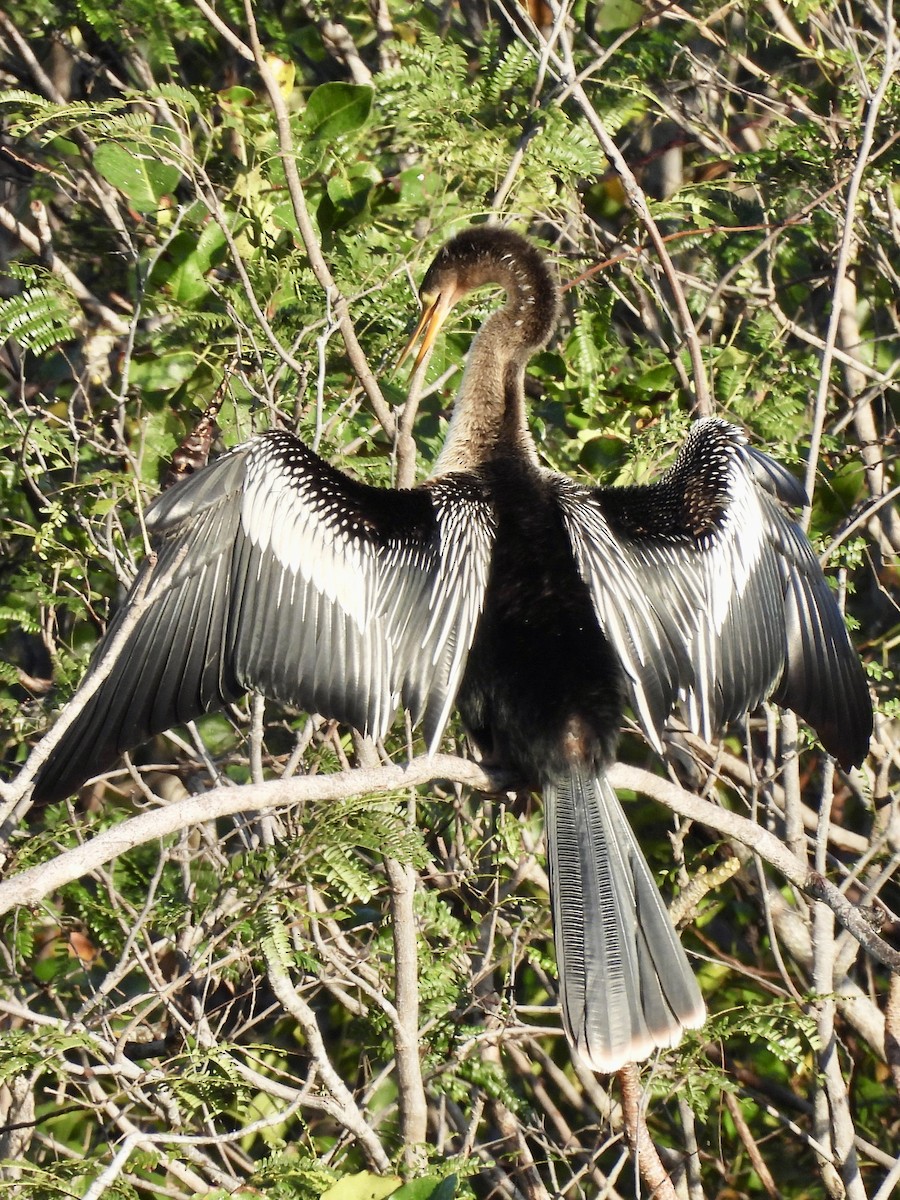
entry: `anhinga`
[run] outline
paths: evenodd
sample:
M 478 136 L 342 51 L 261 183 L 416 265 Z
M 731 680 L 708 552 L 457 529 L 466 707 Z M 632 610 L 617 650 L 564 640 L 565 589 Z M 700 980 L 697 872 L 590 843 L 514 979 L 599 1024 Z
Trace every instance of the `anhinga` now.
M 46 798 L 60 797 L 148 737 L 234 699 L 249 689 L 334 717 L 374 736 L 385 735 L 399 705 L 423 721 L 428 748 L 435 750 L 454 703 L 484 758 L 543 792 L 563 1021 L 571 1043 L 596 1070 L 607 1072 L 668 1045 L 705 1019 L 701 994 L 640 849 L 606 776 L 626 703 L 656 747 L 675 704 L 705 736 L 769 697 L 801 714 L 845 767 L 863 760 L 873 722 L 866 678 L 810 544 L 782 504 L 803 504 L 803 490 L 784 468 L 749 446 L 738 429 L 716 418 L 696 421 L 674 464 L 651 486 L 588 487 L 541 467 L 525 418 L 524 373 L 529 357 L 549 340 L 558 319 L 558 289 L 543 255 L 523 237 L 498 227 L 474 227 L 443 246 L 422 282 L 424 354 L 453 305 L 472 289 L 493 282 L 506 290 L 506 303 L 488 318 L 472 345 L 444 447 L 430 479 L 409 491 L 390 491 L 362 484 L 330 466 L 290 433 L 263 433 L 161 496 L 146 519 L 159 562 L 133 585 L 146 606 L 108 675 L 42 769 L 35 790 Z M 130 609 L 127 600 L 97 652 L 96 665 Z

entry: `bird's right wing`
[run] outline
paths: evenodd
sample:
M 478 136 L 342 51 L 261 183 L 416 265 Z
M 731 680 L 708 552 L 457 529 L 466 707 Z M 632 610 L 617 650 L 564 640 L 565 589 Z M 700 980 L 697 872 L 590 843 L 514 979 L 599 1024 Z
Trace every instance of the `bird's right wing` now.
M 576 560 L 590 590 L 599 622 L 617 651 L 626 674 L 636 715 L 657 745 L 672 706 L 679 701 L 692 728 L 708 736 L 769 697 L 795 710 L 815 728 L 824 744 L 846 767 L 864 758 L 872 727 L 872 710 L 865 675 L 837 604 L 807 539 L 784 505 L 804 503 L 803 489 L 781 465 L 748 446 L 740 431 L 723 421 L 711 418 L 696 422 L 674 465 L 655 483 L 640 487 L 583 489 L 565 480 L 559 497 Z
M 292 435 L 272 431 L 233 451 L 161 497 L 148 512 L 147 525 L 158 561 L 146 564 L 96 652 L 85 685 L 99 669 L 118 631 L 132 624 L 109 672 L 37 775 L 36 796 L 61 797 L 150 736 L 216 708 L 251 689 L 340 720 L 376 737 L 385 734 L 400 704 L 424 722 L 430 750 L 438 743 L 458 688 L 483 602 L 494 532 L 493 511 L 473 476 L 448 475 L 406 492 L 391 491 L 359 483 L 328 465 Z M 138 620 L 128 614 L 140 604 Z

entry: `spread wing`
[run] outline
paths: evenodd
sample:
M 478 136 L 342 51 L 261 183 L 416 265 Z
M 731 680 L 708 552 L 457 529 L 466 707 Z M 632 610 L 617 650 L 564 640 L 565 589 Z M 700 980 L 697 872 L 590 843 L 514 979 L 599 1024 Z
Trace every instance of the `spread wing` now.
M 401 493 L 363 485 L 331 467 L 289 433 L 271 432 L 254 439 L 166 493 L 148 510 L 147 525 L 158 561 L 145 564 L 96 653 L 84 684 L 97 672 L 119 631 L 132 623 L 110 671 L 40 771 L 35 788 L 37 797 L 59 798 L 152 735 L 218 707 L 250 689 L 338 719 L 375 736 L 384 735 L 400 704 L 424 722 L 430 748 L 438 743 L 455 697 L 482 605 L 494 533 L 493 511 L 474 477 L 450 474 Z
M 816 729 L 825 747 L 846 766 L 863 760 L 872 728 L 871 703 L 862 666 L 848 636 L 843 618 L 808 540 L 783 505 L 804 503 L 802 488 L 784 468 L 748 446 L 737 428 L 713 418 L 696 422 L 674 465 L 653 485 L 617 489 L 562 487 L 561 504 L 579 569 L 589 587 L 599 621 L 618 652 L 628 678 L 634 710 L 649 737 L 658 744 L 664 723 L 679 700 L 693 729 L 706 735 L 770 697 L 793 709 Z

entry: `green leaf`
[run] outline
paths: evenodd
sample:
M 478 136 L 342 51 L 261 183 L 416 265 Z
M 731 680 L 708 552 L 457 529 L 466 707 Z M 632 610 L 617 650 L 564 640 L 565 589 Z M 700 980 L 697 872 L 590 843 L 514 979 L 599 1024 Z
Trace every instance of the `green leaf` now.
M 643 391 L 654 392 L 671 390 L 675 385 L 675 376 L 674 369 L 670 363 L 666 362 L 653 367 L 642 373 L 634 382 L 634 386 Z
M 209 221 L 203 228 L 198 239 L 192 231 L 179 234 L 170 244 L 169 253 L 177 262 L 165 281 L 172 299 L 181 304 L 191 305 L 204 298 L 210 289 L 208 274 L 212 267 L 223 258 L 226 246 L 224 234 L 218 224 Z
M 451 1175 L 443 1179 L 439 1180 L 432 1176 L 427 1176 L 408 1182 L 390 1194 L 390 1200 L 452 1200 L 456 1193 L 457 1175 Z
M 197 367 L 197 351 L 185 349 L 167 353 L 163 352 L 134 359 L 132 370 L 132 383 L 150 391 L 170 391 L 191 377 Z
M 73 339 L 77 333 L 78 307 L 70 293 L 58 281 L 48 278 L 45 285 L 26 288 L 20 293 L 0 302 L 0 334 L 3 340 L 12 336 L 24 347 L 36 353 L 41 353 L 53 346 Z
M 456 1196 L 458 1179 L 455 1173 L 448 1176 L 441 1181 L 430 1195 L 430 1200 L 452 1200 Z
M 93 161 L 96 168 L 106 181 L 123 193 L 137 212 L 150 212 L 157 210 L 162 197 L 172 192 L 178 183 L 181 173 L 178 167 L 149 153 L 143 143 L 101 142 L 96 150 Z
M 320 1200 L 381 1200 L 396 1193 L 397 1186 L 403 1182 L 396 1176 L 380 1176 L 366 1171 L 353 1175 L 344 1177 L 322 1194 Z
M 217 92 L 217 99 L 224 108 L 230 110 L 249 107 L 256 103 L 256 95 L 251 89 L 238 84 Z
M 288 200 L 275 206 L 270 213 L 270 221 L 278 229 L 288 231 L 295 234 L 300 234 L 292 202 Z
M 331 82 L 320 85 L 311 93 L 303 118 L 303 125 L 308 136 L 317 140 L 331 139 L 354 131 L 362 127 L 368 119 L 372 108 L 374 92 L 371 87 L 339 82 Z

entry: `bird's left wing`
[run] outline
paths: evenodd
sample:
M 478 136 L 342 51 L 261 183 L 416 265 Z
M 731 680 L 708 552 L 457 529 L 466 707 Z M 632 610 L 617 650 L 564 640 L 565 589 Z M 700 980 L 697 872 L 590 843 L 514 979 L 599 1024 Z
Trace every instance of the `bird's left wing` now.
M 739 429 L 713 417 L 695 423 L 674 465 L 653 485 L 612 489 L 562 486 L 560 500 L 576 560 L 592 596 L 599 622 L 619 654 L 630 688 L 633 707 L 646 732 L 656 744 L 674 704 L 680 700 L 691 727 L 707 736 L 770 697 L 800 713 L 817 731 L 825 746 L 847 766 L 864 758 L 873 721 L 865 676 L 836 602 L 809 543 L 784 506 L 804 503 L 803 491 L 790 474 L 770 458 L 748 447 Z
M 387 730 L 399 704 L 424 723 L 430 749 L 436 746 L 455 698 L 482 605 L 494 535 L 494 514 L 475 477 L 452 474 L 400 493 L 363 484 L 328 465 L 292 435 L 274 431 L 254 439 L 166 493 L 149 510 L 147 524 L 157 561 L 145 564 L 96 653 L 83 687 L 96 673 L 117 636 L 120 643 L 110 673 L 86 703 L 36 778 L 37 797 L 61 797 L 150 736 L 218 707 L 251 689 L 349 723 L 377 737 Z

